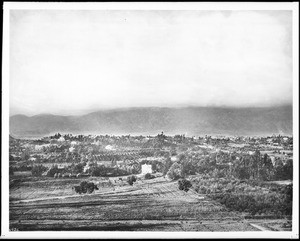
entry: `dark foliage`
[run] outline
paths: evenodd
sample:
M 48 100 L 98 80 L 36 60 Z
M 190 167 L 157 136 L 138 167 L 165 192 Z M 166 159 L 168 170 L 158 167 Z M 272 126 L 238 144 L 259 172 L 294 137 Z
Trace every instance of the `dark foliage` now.
M 137 179 L 136 176 L 132 175 L 133 176 L 129 176 L 127 179 L 127 183 L 128 181 L 129 185 L 133 185 L 134 181 L 135 183 Z
M 42 165 L 35 165 L 34 167 L 33 165 L 31 172 L 32 170 L 32 175 L 35 176 L 41 176 L 43 172 L 44 172 L 48 169 L 44 166 Z
M 178 180 L 178 186 L 179 190 L 182 190 L 186 192 L 192 187 L 192 185 L 190 181 L 185 179 L 182 179 Z
M 145 175 L 145 179 L 154 179 L 155 177 L 155 176 L 149 173 L 148 173 L 146 174 Z

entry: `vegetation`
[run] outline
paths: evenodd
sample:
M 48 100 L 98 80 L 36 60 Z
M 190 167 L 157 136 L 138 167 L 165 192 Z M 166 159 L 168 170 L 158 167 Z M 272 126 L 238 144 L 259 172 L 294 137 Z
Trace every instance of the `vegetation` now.
M 137 180 L 136 176 L 132 175 L 133 176 L 129 176 L 127 179 L 128 184 L 132 186 L 134 182 L 138 181 Z
M 80 184 L 80 185 L 72 187 L 73 190 L 75 190 L 75 192 L 80 194 L 83 193 L 91 193 L 95 190 L 98 190 L 97 184 L 96 186 L 93 182 L 82 181 Z
M 194 138 L 183 135 L 167 136 L 162 132 L 156 136 L 91 136 L 64 134 L 57 134 L 37 140 L 21 140 L 10 138 L 9 170 L 12 188 L 17 181 L 21 172 L 28 172 L 28 176 L 32 175 L 34 180 L 49 179 L 49 183 L 55 177 L 67 178 L 65 177 L 108 179 L 108 177 L 129 176 L 119 181 L 124 185 L 123 180 L 132 186 L 137 180 L 136 174 L 141 173 L 141 165 L 146 164 L 151 165 L 154 175 L 149 173 L 144 176 L 145 179 L 153 179 L 159 173 L 178 183 L 176 190 L 186 191 L 181 193 L 188 195 L 193 192 L 185 193 L 192 189 L 199 193 L 207 195 L 211 199 L 221 203 L 229 209 L 246 213 L 248 215 L 292 215 L 292 185 L 283 186 L 272 183 L 273 181 L 288 180 L 293 180 L 293 139 L 289 137 L 276 136 L 266 137 L 236 137 L 232 138 L 226 137 L 222 138 L 209 136 Z M 75 181 L 67 188 L 71 191 L 71 185 L 77 193 L 91 193 L 97 188 L 86 182 L 74 187 Z M 107 151 L 107 147 L 114 148 Z
M 191 182 L 188 180 L 184 179 L 180 179 L 179 181 L 178 179 L 178 186 L 179 190 L 182 190 L 186 192 L 189 191 L 189 190 L 192 186 Z
M 196 191 L 202 194 L 206 194 L 211 198 L 223 204 L 228 208 L 232 210 L 248 213 L 252 215 L 275 215 L 279 216 L 284 215 L 292 215 L 292 185 L 281 186 L 274 184 L 262 184 L 261 182 L 245 181 L 234 179 L 227 179 L 223 178 L 221 179 L 211 178 L 207 176 L 203 176 L 193 179 L 193 186 Z
M 155 176 L 149 173 L 145 174 L 145 177 L 143 178 L 148 179 L 154 179 L 155 177 Z
M 176 180 L 183 177 L 182 166 L 178 163 L 177 162 L 172 165 L 167 173 L 167 176 L 172 180 Z
M 42 165 L 35 165 L 33 166 L 31 171 L 33 176 L 41 176 L 43 172 L 44 172 L 48 169 L 44 166 Z

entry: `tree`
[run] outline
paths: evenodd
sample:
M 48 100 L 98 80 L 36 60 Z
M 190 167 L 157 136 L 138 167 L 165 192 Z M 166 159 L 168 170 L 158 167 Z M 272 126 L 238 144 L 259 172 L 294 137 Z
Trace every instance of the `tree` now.
M 127 179 L 127 182 L 130 183 L 128 184 L 132 186 L 134 182 L 136 182 L 137 179 L 136 176 L 132 175 L 133 176 L 129 176 Z
M 89 170 L 92 176 L 104 176 L 110 171 L 107 171 L 107 168 L 103 165 L 98 166 L 94 165 L 92 165 L 91 167 L 90 165 L 90 170 Z
M 284 178 L 284 166 L 281 160 L 279 160 L 275 168 L 274 179 L 277 180 L 283 180 Z
M 152 164 L 151 162 L 151 166 L 154 173 L 156 172 L 158 168 L 157 167 L 157 163 L 153 162 Z
M 183 177 L 182 168 L 182 166 L 178 163 L 174 163 L 170 168 L 168 172 L 167 171 L 167 175 L 170 179 L 175 180 L 176 180 Z
M 47 173 L 47 176 L 53 177 L 55 173 L 59 173 L 62 171 L 60 170 L 59 169 L 57 165 L 52 165 L 52 166 Z
M 180 163 L 181 162 L 182 162 L 186 160 L 187 158 L 186 154 L 182 153 L 181 153 L 178 158 Z
M 97 184 L 96 186 L 93 182 L 82 181 L 80 184 L 80 186 L 76 186 L 75 191 L 79 193 L 91 193 L 95 190 L 98 190 Z
M 259 169 L 261 165 L 260 151 L 256 150 L 254 154 L 251 156 L 250 161 L 251 164 L 250 164 L 252 176 L 254 178 L 258 176 L 259 174 Z
M 289 159 L 283 167 L 283 178 L 286 179 L 293 179 L 293 161 L 291 158 L 290 161 Z
M 263 180 L 271 180 L 271 179 L 273 175 L 273 168 L 274 170 L 273 165 L 271 159 L 268 155 L 268 154 L 265 153 L 262 159 L 262 167 L 260 171 L 260 176 L 262 179 Z
M 235 172 L 236 176 L 240 179 L 249 179 L 250 177 L 249 168 L 242 166 L 243 167 L 239 166 L 235 168 Z
M 272 162 L 270 158 L 266 152 L 263 157 L 263 165 L 268 168 L 271 169 L 273 166 Z
M 82 173 L 85 165 L 87 164 L 84 162 L 80 163 L 77 164 L 73 165 L 72 164 L 71 171 L 71 172 L 75 174 Z
M 197 169 L 197 167 L 196 167 L 191 159 L 187 160 L 182 162 L 182 171 L 183 175 L 194 175 Z
M 171 158 L 169 157 L 164 161 L 163 170 L 163 175 L 166 175 L 170 168 L 172 164 Z
M 27 161 L 30 157 L 29 151 L 27 150 L 25 150 L 21 155 L 22 160 L 23 160 Z
M 190 181 L 185 179 L 182 179 L 178 180 L 178 186 L 179 190 L 184 190 L 186 193 L 192 186 L 192 185 Z

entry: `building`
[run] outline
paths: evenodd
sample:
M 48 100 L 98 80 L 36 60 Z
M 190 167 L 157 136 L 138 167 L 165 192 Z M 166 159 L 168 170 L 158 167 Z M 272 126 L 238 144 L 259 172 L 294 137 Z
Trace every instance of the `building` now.
M 142 174 L 153 173 L 152 166 L 153 165 L 144 164 L 141 166 Z
M 69 152 L 72 152 L 76 149 L 74 147 L 70 147 L 69 150 Z

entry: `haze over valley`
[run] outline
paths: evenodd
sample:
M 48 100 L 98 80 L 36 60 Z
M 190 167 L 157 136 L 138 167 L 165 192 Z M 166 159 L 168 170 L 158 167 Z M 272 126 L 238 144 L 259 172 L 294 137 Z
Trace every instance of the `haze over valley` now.
M 282 107 L 254 108 L 236 108 L 204 107 L 166 108 L 138 108 L 116 109 L 94 112 L 89 114 L 69 116 L 42 114 L 29 117 L 24 115 L 17 115 L 10 117 L 10 134 L 17 137 L 39 137 L 59 132 L 63 133 L 84 134 L 94 134 L 125 135 L 129 134 L 138 135 L 155 135 L 163 130 L 167 135 L 184 134 L 189 136 L 198 135 L 253 135 L 292 134 L 292 106 L 280 106 Z

